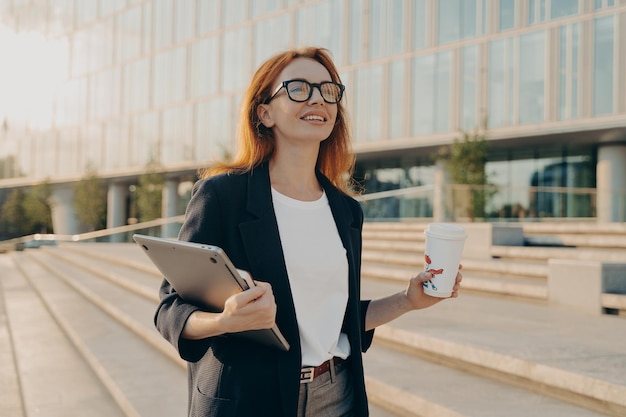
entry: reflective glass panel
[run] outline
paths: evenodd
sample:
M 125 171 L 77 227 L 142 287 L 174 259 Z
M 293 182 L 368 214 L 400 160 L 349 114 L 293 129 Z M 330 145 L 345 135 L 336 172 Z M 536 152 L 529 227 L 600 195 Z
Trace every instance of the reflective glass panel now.
M 254 27 L 255 34 L 254 38 L 255 40 L 254 44 L 255 48 L 254 67 L 256 68 L 264 61 L 278 51 L 287 50 L 290 46 L 292 41 L 289 36 L 284 36 L 285 33 L 292 33 L 291 22 L 291 16 L 288 14 L 282 14 L 272 18 L 259 20 Z
M 193 134 L 192 113 L 192 108 L 190 104 L 189 106 L 177 107 L 168 109 L 163 112 L 163 128 L 161 140 L 161 162 L 165 164 L 176 163 L 193 160 L 194 150 L 193 146 L 194 142 Z
M 130 127 L 127 119 L 117 119 L 108 123 L 104 127 L 104 144 L 105 150 L 103 166 L 104 169 L 119 169 L 127 167 L 130 163 L 129 152 L 129 141 Z
M 101 16 L 107 15 L 119 10 L 123 9 L 126 5 L 126 0 L 100 0 L 100 12 Z
M 598 115 L 609 114 L 613 112 L 613 95 L 614 86 L 613 82 L 614 72 L 614 16 L 606 16 L 594 20 L 593 43 L 594 52 L 593 65 L 593 114 Z
M 355 141 L 359 142 L 377 140 L 381 138 L 382 132 L 382 101 L 383 69 L 382 65 L 374 65 L 376 66 L 366 67 L 361 69 L 356 72 L 356 83 L 358 102 L 354 103 L 356 112 Z
M 435 83 L 436 90 L 434 96 L 435 118 L 434 131 L 439 132 L 444 132 L 450 130 L 450 116 L 451 76 L 452 69 L 451 66 L 452 56 L 450 51 L 445 51 L 437 54 L 436 58 Z
M 500 0 L 499 30 L 502 31 L 515 28 L 515 16 L 516 0 Z
M 426 0 L 413 0 L 412 4 L 413 10 L 413 18 L 411 23 L 411 27 L 413 32 L 413 43 L 412 48 L 415 50 L 421 49 L 426 47 L 426 35 L 428 30 L 429 20 L 426 15 L 427 11 L 426 4 Z
M 551 0 L 550 7 L 550 15 L 551 19 L 555 19 L 568 16 L 574 15 L 578 13 L 578 0 Z
M 250 3 L 251 11 L 251 15 L 253 18 L 275 11 L 279 9 L 281 5 L 281 0 L 255 0 Z
M 579 117 L 578 108 L 579 54 L 580 36 L 579 23 L 576 23 L 559 28 L 559 81 L 558 104 L 558 116 L 559 120 Z
M 198 34 L 203 34 L 215 31 L 215 30 L 219 29 L 220 19 L 220 13 L 218 12 L 220 8 L 220 0 L 203 0 L 197 2 L 197 9 L 196 13 L 197 17 L 197 26 Z
M 385 56 L 402 53 L 406 50 L 404 31 L 404 2 L 401 0 L 372 0 L 370 14 L 370 27 L 369 31 L 370 43 L 370 57 L 374 59 Z
M 124 67 L 123 100 L 123 113 L 129 113 L 134 112 L 148 108 L 150 96 L 150 61 L 148 57 L 134 62 Z
M 123 62 L 141 55 L 142 29 L 142 8 L 135 7 L 117 16 L 116 31 L 116 62 Z
M 519 77 L 519 123 L 529 123 L 540 122 L 544 120 L 545 96 L 544 90 L 545 82 L 545 32 L 541 31 L 520 36 Z
M 176 43 L 184 41 L 190 38 L 194 35 L 193 31 L 194 29 L 195 7 L 196 0 L 177 0 L 174 2 L 175 16 L 174 39 Z
M 407 97 L 406 65 L 406 61 L 394 61 L 389 64 L 389 80 L 390 86 L 387 90 L 389 105 L 389 115 L 388 119 L 389 127 L 389 135 L 394 138 L 404 137 L 406 134 L 404 128 L 406 106 L 405 101 Z
M 461 73 L 461 118 L 460 122 L 462 131 L 468 131 L 478 127 L 477 104 L 477 85 L 479 72 L 478 67 L 478 48 L 475 44 L 463 48 L 462 52 Z
M 248 83 L 251 71 L 251 53 L 243 53 L 240 51 L 247 51 L 250 46 L 250 36 L 251 30 L 250 25 L 242 28 L 226 32 L 223 37 L 222 65 L 221 70 L 223 91 L 230 91 L 238 89 L 243 89 Z
M 436 3 L 438 7 L 438 43 L 443 44 L 468 38 L 476 35 L 476 27 L 477 13 L 476 0 L 441 0 Z
M 296 46 L 303 46 L 316 45 L 326 48 L 330 50 L 337 65 L 341 65 L 343 61 L 342 51 L 343 29 L 342 25 L 344 12 L 343 7 L 343 2 L 326 0 L 298 10 L 296 16 Z
M 361 49 L 362 44 L 361 27 L 362 23 L 361 19 L 363 15 L 363 9 L 364 2 L 357 0 L 351 0 L 350 5 L 350 30 L 349 58 L 351 63 L 359 63 L 362 59 L 362 54 Z
M 224 20 L 224 26 L 227 27 L 239 23 L 243 22 L 247 17 L 247 0 L 223 0 L 222 4 Z
M 412 131 L 413 135 L 421 135 L 433 132 L 433 122 L 435 119 L 434 97 L 435 91 L 434 74 L 435 68 L 435 56 L 431 54 L 429 55 L 415 57 L 413 61 L 413 74 L 412 78 L 413 86 L 411 95 L 412 101 Z
M 59 35 L 73 29 L 74 19 L 74 0 L 55 0 L 57 1 L 51 2 L 49 11 L 50 15 L 49 20 L 49 31 L 51 35 Z M 2 10 L 0 10 L 0 14 L 2 14 Z M 8 9 L 6 14 L 8 15 Z
M 231 97 L 222 97 L 199 103 L 196 107 L 195 148 L 194 159 L 198 161 L 209 161 L 222 160 L 231 152 L 230 145 L 233 136 L 232 129 L 233 124 L 231 111 Z
M 135 116 L 132 121 L 130 142 L 131 140 L 130 153 L 131 165 L 137 167 L 145 167 L 148 163 L 160 160 L 160 150 L 158 146 L 159 142 L 159 114 L 156 112 L 142 113 Z
M 154 0 L 154 5 L 153 9 L 154 17 L 154 48 L 159 49 L 168 46 L 172 43 L 173 15 L 173 7 L 172 0 Z
M 219 59 L 218 37 L 213 37 L 201 40 L 194 43 L 191 48 L 190 85 L 190 93 L 192 97 L 199 97 L 217 93 L 219 85 L 219 69 L 217 63 Z

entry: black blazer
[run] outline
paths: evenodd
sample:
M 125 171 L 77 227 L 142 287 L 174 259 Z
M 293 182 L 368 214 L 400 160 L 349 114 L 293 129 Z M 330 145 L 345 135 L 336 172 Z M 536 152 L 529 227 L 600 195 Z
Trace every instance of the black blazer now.
M 289 353 L 227 335 L 193 341 L 182 338 L 181 333 L 187 319 L 198 307 L 183 301 L 165 279 L 160 290 L 161 301 L 155 314 L 155 325 L 162 335 L 177 348 L 182 358 L 188 361 L 189 417 L 252 416 L 290 417 L 296 416 L 300 382 L 301 348 L 296 316 L 272 201 L 268 166 L 265 162 L 246 174 L 221 175 L 198 181 L 194 186 L 179 238 L 183 240 L 215 245 L 224 249 L 237 268 L 250 271 L 254 279 L 271 283 L 277 305 L 276 323 L 291 346 Z M 350 369 L 354 379 L 356 416 L 368 416 L 361 352 L 367 351 L 372 341 L 374 331 L 365 332 L 365 315 L 369 301 L 360 301 L 361 235 L 363 216 L 360 204 L 333 186 L 328 179 L 318 172 L 317 177 L 326 193 L 339 234 L 347 253 L 349 268 L 349 298 L 343 328 L 351 344 Z

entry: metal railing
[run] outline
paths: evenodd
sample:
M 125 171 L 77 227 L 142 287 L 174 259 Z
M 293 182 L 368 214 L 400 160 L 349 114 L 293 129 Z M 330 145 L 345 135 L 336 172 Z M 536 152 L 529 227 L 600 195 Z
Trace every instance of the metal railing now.
M 416 219 L 429 220 L 434 218 L 447 221 L 569 221 L 595 221 L 597 217 L 597 190 L 592 188 L 541 187 L 483 186 L 457 185 L 438 187 L 431 185 L 418 186 L 360 195 L 356 198 L 361 202 L 366 221 L 398 221 L 408 219 Z M 140 231 L 154 236 L 176 237 L 184 219 L 184 215 L 172 217 L 73 235 L 47 234 L 34 234 L 0 242 L 0 252 L 63 242 L 96 241 L 121 242 L 131 242 L 133 233 Z M 619 221 L 626 221 L 626 192 L 612 194 L 610 204 Z
M 0 241 L 0 253 L 15 250 L 22 250 L 26 248 L 37 247 L 44 245 L 52 245 L 58 242 L 79 242 L 98 241 L 121 242 L 132 242 L 132 234 L 142 230 L 144 234 L 159 236 L 165 235 L 169 237 L 175 237 L 178 233 L 180 226 L 184 220 L 184 215 L 180 215 L 172 217 L 156 219 L 149 221 L 78 234 L 69 235 L 57 234 L 36 234 L 28 235 L 4 241 Z
M 596 188 L 488 186 L 478 186 L 451 184 L 440 187 L 429 185 L 365 194 L 357 198 L 361 201 L 366 220 L 377 221 L 396 221 L 406 219 L 433 219 L 452 221 L 562 221 L 574 220 L 579 221 L 596 221 L 599 216 L 599 197 Z M 612 194 L 603 203 L 610 212 L 613 221 L 626 222 L 626 192 Z

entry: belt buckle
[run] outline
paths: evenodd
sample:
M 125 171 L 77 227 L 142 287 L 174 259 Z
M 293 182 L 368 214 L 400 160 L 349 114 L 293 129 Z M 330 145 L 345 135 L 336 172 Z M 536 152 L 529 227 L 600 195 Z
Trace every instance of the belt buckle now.
M 315 367 L 308 367 L 306 368 L 302 368 L 301 370 L 300 383 L 302 384 L 309 383 L 313 381 L 315 377 Z

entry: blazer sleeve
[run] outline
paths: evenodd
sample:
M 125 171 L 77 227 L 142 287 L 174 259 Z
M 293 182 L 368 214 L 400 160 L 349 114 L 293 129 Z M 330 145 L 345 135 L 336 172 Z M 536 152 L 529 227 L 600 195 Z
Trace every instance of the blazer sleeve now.
M 182 359 L 191 362 L 196 362 L 202 358 L 211 344 L 212 339 L 193 340 L 182 338 L 182 332 L 189 317 L 194 312 L 201 309 L 198 306 L 185 302 L 166 279 L 164 279 L 159 290 L 160 302 L 155 313 L 154 322 L 157 329 L 165 339 L 169 341 L 178 351 Z M 219 205 L 217 201 L 217 193 L 214 191 L 210 180 L 201 180 L 194 185 L 191 199 L 187 207 L 185 220 L 179 234 L 179 240 L 191 241 L 201 243 L 218 242 L 220 230 L 218 221 L 211 221 L 219 218 Z

